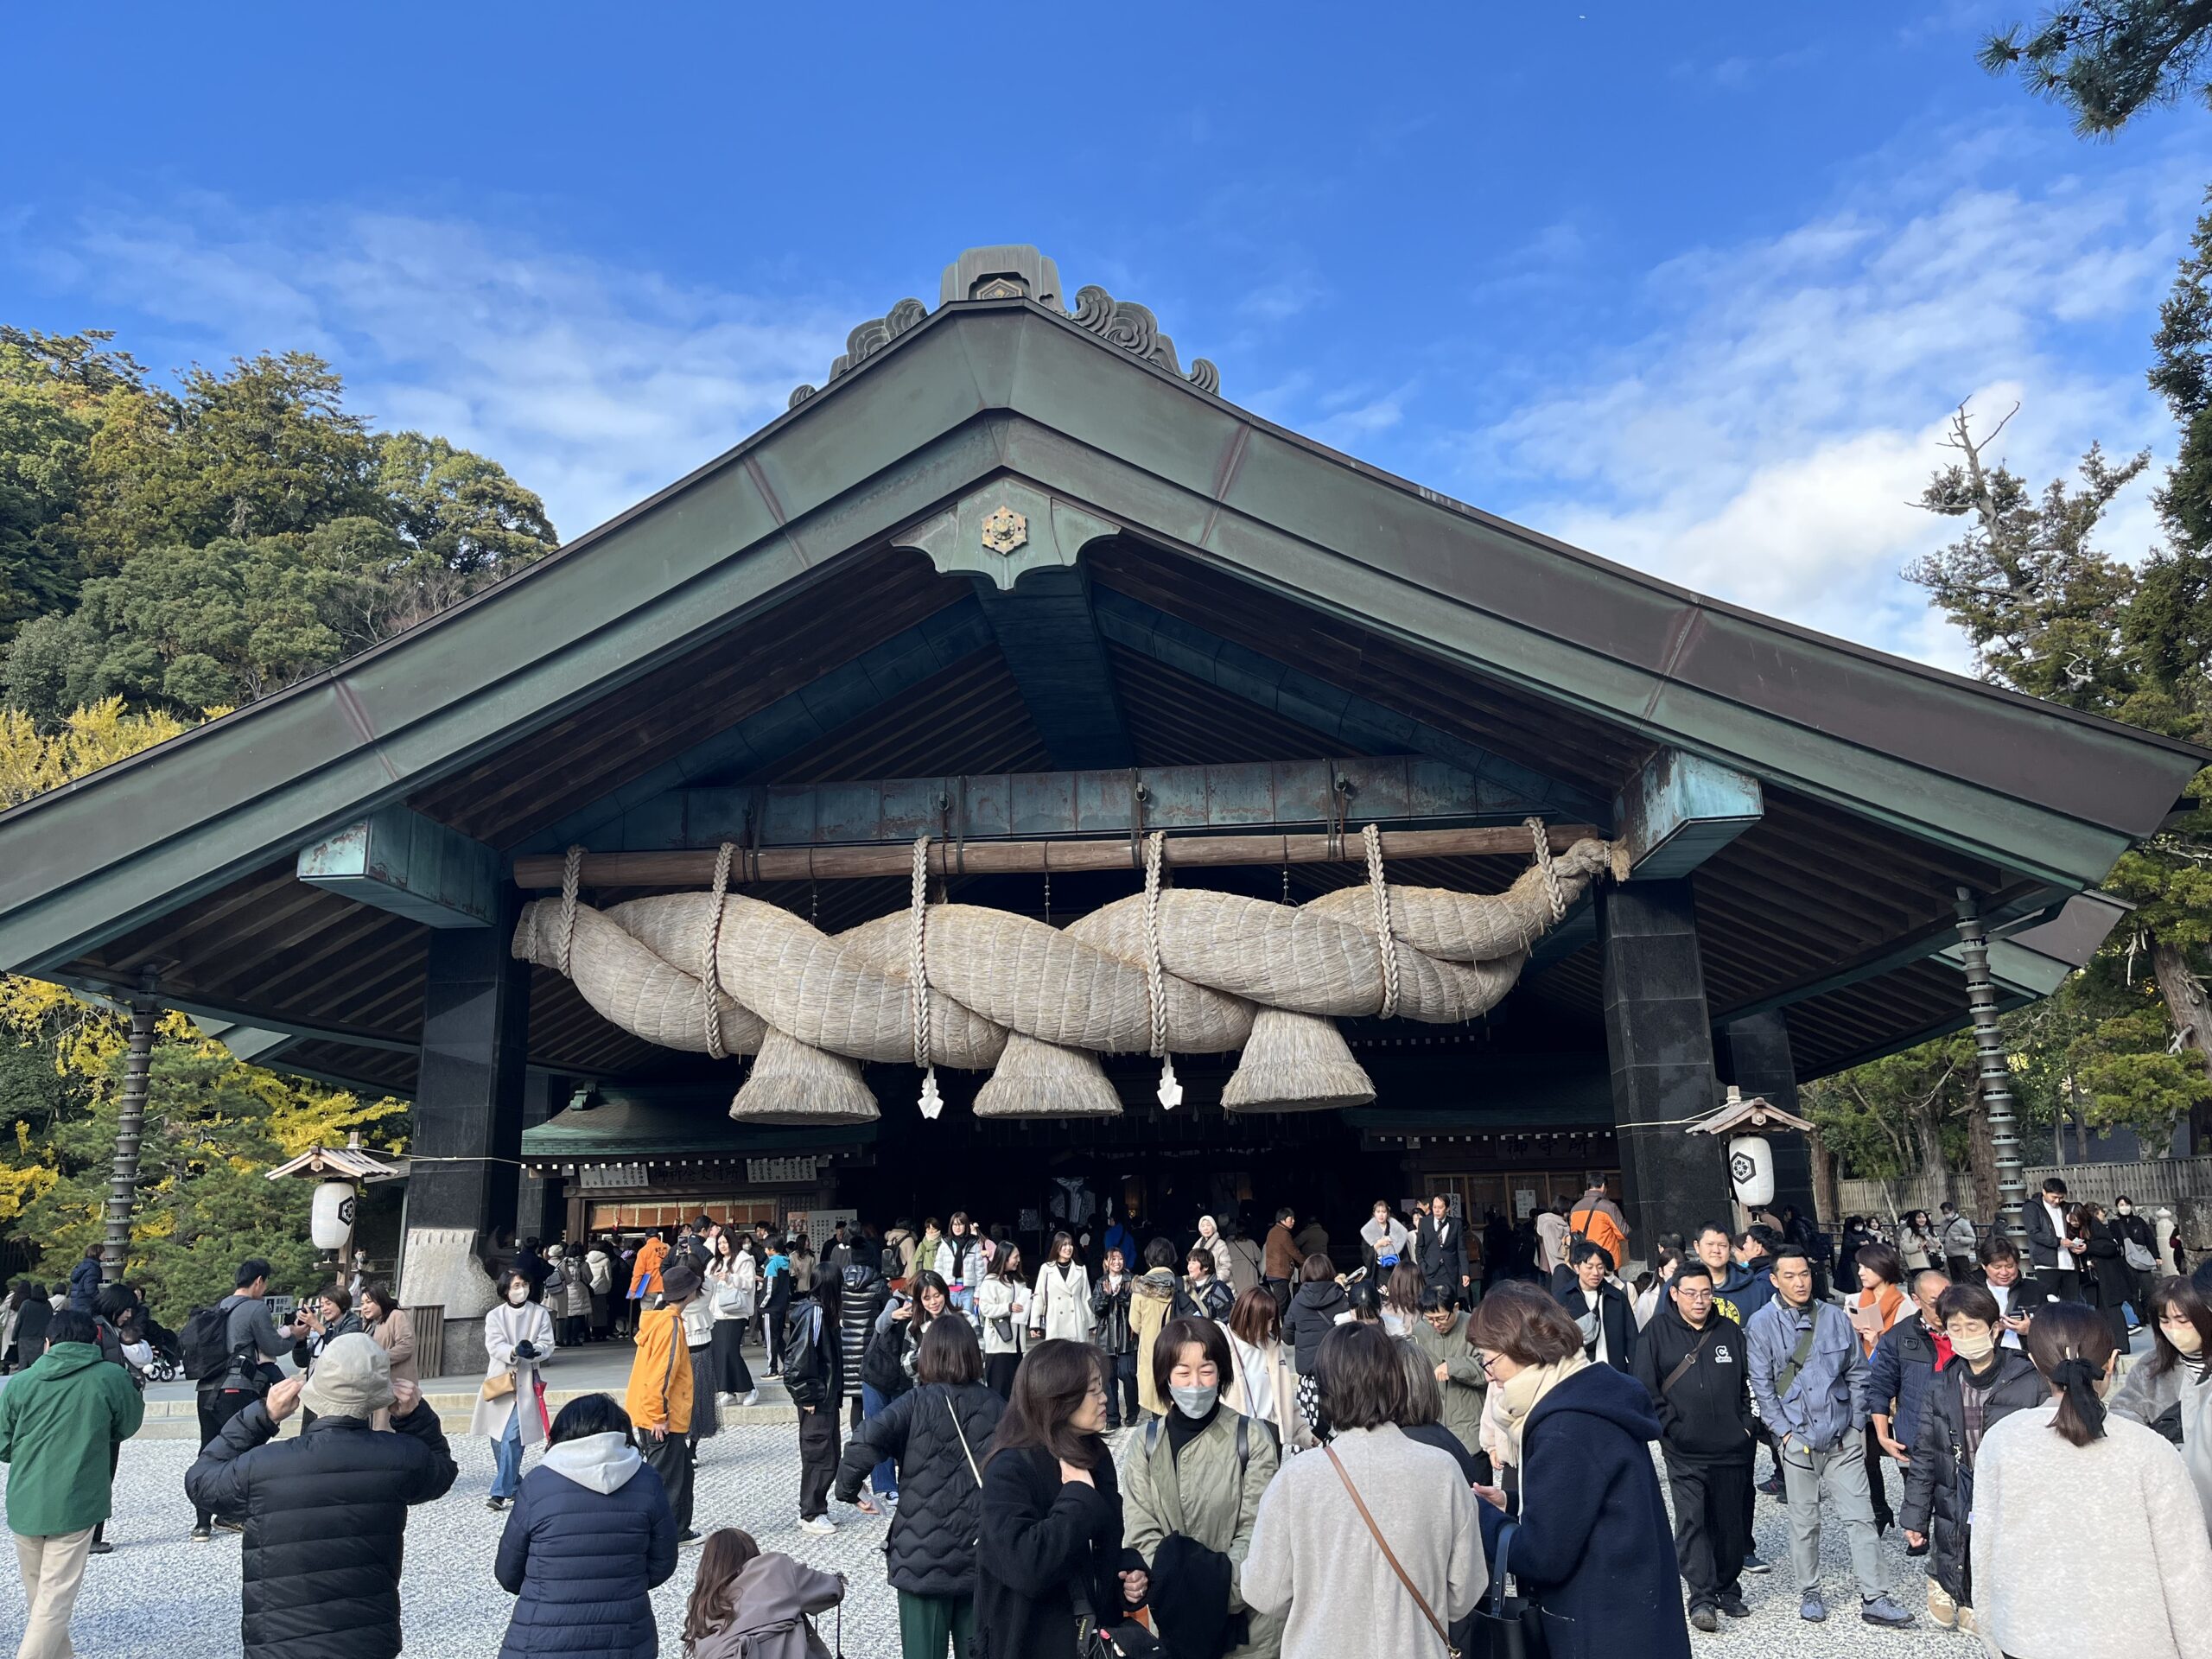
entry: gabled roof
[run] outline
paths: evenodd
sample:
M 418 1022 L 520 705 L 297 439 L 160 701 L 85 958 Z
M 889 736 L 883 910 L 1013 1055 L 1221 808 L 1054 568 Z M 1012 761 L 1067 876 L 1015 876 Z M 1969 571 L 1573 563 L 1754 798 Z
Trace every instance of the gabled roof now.
M 2158 827 L 2207 753 L 1764 618 L 1630 570 L 1387 474 L 1239 410 L 1168 364 L 1128 307 L 1078 299 L 1077 317 L 1026 297 L 952 300 L 870 326 L 838 374 L 735 448 L 540 563 L 331 670 L 0 817 L 0 967 L 104 976 L 105 943 L 200 901 L 186 936 L 140 956 L 235 950 L 242 920 L 288 907 L 264 1003 L 308 969 L 344 966 L 342 899 L 292 893 L 288 860 L 302 844 L 401 800 L 500 848 L 663 760 L 779 694 L 806 696 L 810 652 L 940 651 L 914 670 L 920 690 L 866 743 L 823 711 L 853 765 L 898 749 L 861 776 L 1037 766 L 1041 758 L 1014 697 L 997 753 L 980 760 L 917 750 L 916 707 L 982 709 L 1009 695 L 1002 664 L 931 620 L 960 598 L 912 553 L 950 507 L 1004 480 L 1109 534 L 1084 543 L 1101 577 L 1172 624 L 1201 614 L 1225 645 L 1433 721 L 1559 755 L 1607 790 L 1652 747 L 1675 746 L 1753 774 L 1783 817 L 1850 830 L 1835 927 L 1873 906 L 1867 957 L 1836 963 L 1839 981 L 1927 972 L 1942 909 L 1882 899 L 1879 879 L 1900 856 L 1925 869 L 1923 899 L 1966 884 L 2027 914 L 2100 880 L 2122 849 Z M 1164 731 L 1212 670 L 1185 641 L 1138 632 L 1114 637 L 1113 664 L 1143 687 L 1130 712 Z M 405 1035 L 367 1005 L 323 1034 Z M 1773 979 L 1748 974 L 1713 1001 L 1750 1006 Z M 394 969 L 384 1004 L 404 1010 L 408 984 Z

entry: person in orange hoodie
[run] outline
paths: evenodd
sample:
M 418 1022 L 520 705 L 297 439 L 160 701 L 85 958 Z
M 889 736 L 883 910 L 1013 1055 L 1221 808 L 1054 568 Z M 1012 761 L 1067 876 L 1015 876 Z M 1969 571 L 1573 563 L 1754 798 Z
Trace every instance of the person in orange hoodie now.
M 624 1403 L 637 1432 L 644 1460 L 659 1475 L 677 1522 L 679 1544 L 694 1541 L 691 1451 L 688 1439 L 693 1412 L 693 1367 L 681 1324 L 683 1306 L 699 1293 L 702 1280 L 686 1262 L 672 1262 L 659 1274 L 663 1306 L 640 1311 L 632 1368 Z
M 662 1271 L 671 1247 L 658 1233 L 649 1234 L 639 1248 L 634 1259 L 632 1277 L 628 1292 L 629 1300 L 635 1300 L 663 1293 Z

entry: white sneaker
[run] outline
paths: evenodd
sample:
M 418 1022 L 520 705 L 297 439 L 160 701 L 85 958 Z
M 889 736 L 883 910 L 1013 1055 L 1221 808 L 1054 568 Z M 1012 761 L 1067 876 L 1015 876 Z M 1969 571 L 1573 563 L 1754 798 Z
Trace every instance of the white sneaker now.
M 734 1401 L 735 1396 L 728 1391 L 717 1392 L 716 1400 L 718 1406 L 728 1407 Z
M 750 1391 L 737 1403 L 743 1408 L 755 1407 L 760 1402 L 760 1390 L 756 1388 Z
M 798 1524 L 799 1530 L 815 1535 L 832 1535 L 837 1529 L 837 1524 L 825 1516 L 810 1519 L 802 1519 Z

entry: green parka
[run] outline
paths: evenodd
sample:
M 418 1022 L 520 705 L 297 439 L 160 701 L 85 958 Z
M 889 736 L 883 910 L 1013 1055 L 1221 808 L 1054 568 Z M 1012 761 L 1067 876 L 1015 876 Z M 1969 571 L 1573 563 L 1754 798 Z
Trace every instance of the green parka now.
M 1437 1332 L 1425 1313 L 1415 1318 L 1406 1339 L 1433 1365 L 1443 1363 L 1448 1374 L 1442 1386 L 1442 1423 L 1472 1456 L 1480 1456 L 1479 1425 L 1488 1383 L 1478 1357 L 1467 1343 L 1468 1313 L 1455 1310 L 1452 1325 L 1443 1332 Z
M 1231 1567 L 1230 1613 L 1249 1611 L 1238 1589 L 1262 1496 L 1276 1471 L 1278 1458 L 1270 1430 L 1221 1405 L 1209 1425 L 1185 1446 L 1179 1460 L 1173 1453 L 1165 1419 L 1149 1422 L 1132 1439 L 1121 1477 L 1125 1545 L 1138 1551 L 1149 1567 L 1162 1540 L 1177 1532 L 1229 1558 Z M 1224 1659 L 1277 1659 L 1285 1621 L 1283 1617 L 1251 1611 L 1249 1640 L 1225 1655 Z M 1245 1460 L 1238 1471 L 1237 1424 L 1245 1424 Z
M 143 1401 L 122 1367 L 104 1357 L 97 1344 L 67 1342 L 49 1345 L 45 1354 L 0 1389 L 0 1461 L 10 1465 L 6 1490 L 6 1516 L 10 1531 L 24 1536 L 51 1536 L 84 1530 L 108 1519 L 111 1512 L 111 1448 L 135 1433 L 143 1419 Z

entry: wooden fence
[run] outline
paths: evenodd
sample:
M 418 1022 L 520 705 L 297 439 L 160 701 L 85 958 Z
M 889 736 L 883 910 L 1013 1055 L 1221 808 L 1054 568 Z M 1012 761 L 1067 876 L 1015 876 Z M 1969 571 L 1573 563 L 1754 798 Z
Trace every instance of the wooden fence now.
M 2031 1195 L 2053 1174 L 2066 1181 L 2069 1199 L 2110 1203 L 2124 1192 L 2140 1208 L 2172 1207 L 2191 1199 L 2200 1205 L 2212 1204 L 2212 1157 L 2029 1166 L 2024 1174 Z M 1875 1215 L 1889 1219 L 1918 1208 L 1935 1212 L 1947 1198 L 1979 1222 L 1971 1176 L 1964 1172 L 1922 1171 L 1897 1180 L 1845 1179 L 1838 1183 L 1839 1201 L 1843 1215 Z

